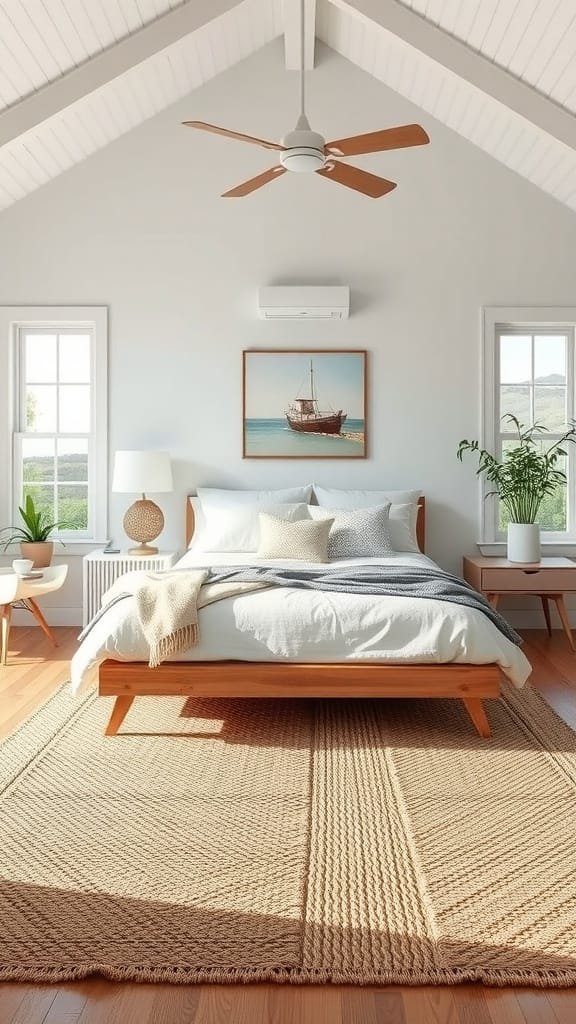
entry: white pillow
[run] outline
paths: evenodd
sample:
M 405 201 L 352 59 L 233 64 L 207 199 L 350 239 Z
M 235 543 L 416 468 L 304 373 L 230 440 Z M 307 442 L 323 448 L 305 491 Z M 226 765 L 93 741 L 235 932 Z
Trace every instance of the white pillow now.
M 259 559 L 300 560 L 311 562 L 328 562 L 328 547 L 330 530 L 334 521 L 330 518 L 317 522 L 310 520 L 289 522 L 265 513 L 260 513 L 260 544 L 257 554 Z
M 391 545 L 395 552 L 412 552 L 416 553 L 420 551 L 417 541 L 416 532 L 416 525 L 419 505 L 411 503 L 405 504 L 392 504 L 389 511 L 388 528 Z M 325 519 L 343 510 L 329 509 L 321 506 L 309 505 L 308 510 L 310 517 L 316 520 Z
M 392 545 L 396 552 L 420 552 L 416 530 L 419 507 L 417 503 L 407 503 L 405 504 L 392 504 L 389 513 L 389 532 Z
M 316 498 L 319 505 L 328 509 L 338 509 L 343 510 L 370 507 L 383 504 L 388 501 L 393 504 L 416 503 L 421 495 L 421 490 L 345 490 L 330 488 L 324 488 L 314 483 L 313 487 Z
M 264 502 L 277 504 L 284 503 L 310 503 L 312 490 L 312 485 L 272 490 L 268 489 L 260 490 L 240 490 L 198 487 L 197 494 L 202 504 L 204 511 L 216 507 L 223 507 L 230 504 L 237 505 L 241 503 L 251 504 Z
M 207 511 L 203 506 L 204 524 L 198 543 L 194 545 L 194 550 L 216 552 L 226 551 L 235 552 L 254 552 L 258 549 L 260 538 L 258 514 L 262 510 L 273 514 L 280 520 L 310 520 L 306 503 L 276 503 L 263 501 L 251 504 L 243 503 L 212 508 Z
M 203 538 L 206 527 L 206 510 L 244 503 L 249 504 L 264 502 L 275 504 L 282 503 L 309 503 L 311 499 L 312 485 L 275 490 L 241 490 L 210 488 L 198 488 L 197 496 L 188 497 L 194 512 L 194 532 L 188 549 L 197 551 L 218 550 L 207 547 Z M 235 550 L 227 547 L 223 550 Z M 256 547 L 248 550 L 256 550 L 257 542 Z

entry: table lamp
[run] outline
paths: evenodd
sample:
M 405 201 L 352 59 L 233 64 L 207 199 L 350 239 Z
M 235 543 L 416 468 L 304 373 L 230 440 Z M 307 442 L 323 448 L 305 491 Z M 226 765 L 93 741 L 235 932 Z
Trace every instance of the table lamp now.
M 134 502 L 126 511 L 123 521 L 123 527 L 126 534 L 131 540 L 139 542 L 139 546 L 129 549 L 130 555 L 148 556 L 158 554 L 158 548 L 150 546 L 149 542 L 157 538 L 164 527 L 164 516 L 157 504 L 146 497 L 146 492 L 158 493 L 172 491 L 173 487 L 171 463 L 169 453 L 161 451 L 129 451 L 116 451 L 115 458 L 112 489 L 114 493 L 141 493 L 142 497 Z

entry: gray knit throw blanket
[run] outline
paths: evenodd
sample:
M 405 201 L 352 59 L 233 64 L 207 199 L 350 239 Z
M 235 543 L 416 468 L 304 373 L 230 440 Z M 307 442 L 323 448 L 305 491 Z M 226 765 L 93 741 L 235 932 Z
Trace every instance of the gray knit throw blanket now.
M 524 642 L 511 626 L 489 603 L 484 597 L 462 579 L 437 568 L 418 566 L 395 566 L 371 564 L 334 567 L 323 569 L 285 568 L 258 566 L 212 568 L 206 582 L 212 584 L 232 582 L 258 582 L 276 586 L 365 595 L 392 596 L 436 600 L 463 605 L 483 613 L 507 639 L 519 647 Z

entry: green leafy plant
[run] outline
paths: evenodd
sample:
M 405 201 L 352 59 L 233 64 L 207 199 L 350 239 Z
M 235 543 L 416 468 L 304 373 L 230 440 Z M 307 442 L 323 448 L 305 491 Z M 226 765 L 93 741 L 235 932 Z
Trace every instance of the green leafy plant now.
M 476 475 L 485 474 L 487 480 L 496 486 L 485 496 L 498 495 L 513 523 L 531 524 L 535 522 L 544 497 L 554 494 L 558 486 L 566 483 L 566 473 L 557 467 L 559 460 L 568 454 L 565 445 L 576 442 L 576 429 L 573 424 L 554 444 L 544 448 L 542 435 L 547 432 L 547 428 L 537 423 L 527 429 L 512 413 L 501 418 L 513 422 L 518 438 L 518 444 L 504 451 L 501 461 L 480 446 L 477 441 L 461 440 L 457 452 L 457 458 L 462 461 L 464 452 L 478 453 L 479 466 Z
M 10 526 L 0 530 L 0 535 L 10 531 L 10 536 L 3 541 L 3 550 L 7 549 L 10 545 L 17 542 L 34 543 L 43 543 L 48 541 L 53 531 L 60 528 L 67 528 L 65 523 L 51 521 L 48 511 L 41 509 L 37 511 L 32 496 L 28 494 L 23 507 L 19 505 L 19 512 L 24 526 Z

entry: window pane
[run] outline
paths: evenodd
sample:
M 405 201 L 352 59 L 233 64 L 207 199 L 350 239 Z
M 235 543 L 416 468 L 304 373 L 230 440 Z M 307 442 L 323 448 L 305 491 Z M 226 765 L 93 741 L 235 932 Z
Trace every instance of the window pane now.
M 58 455 L 57 462 L 57 474 L 59 482 L 68 481 L 88 481 L 88 439 L 66 439 L 58 439 L 57 448 Z
M 23 438 L 22 443 L 22 458 L 23 480 L 28 483 L 36 481 L 54 481 L 54 465 L 55 443 L 54 439 L 37 439 Z
M 544 497 L 537 516 L 537 520 L 541 527 L 542 531 L 565 531 L 567 527 L 567 490 L 565 484 L 560 484 L 555 489 L 553 493 Z M 504 506 L 500 502 L 499 509 L 499 529 L 505 532 L 509 521 L 509 515 Z M 567 474 L 567 462 L 566 458 L 560 458 L 555 467 Z M 503 451 L 515 447 L 514 441 L 505 441 L 502 446 Z M 542 446 L 550 447 L 554 442 L 542 442 Z
M 559 485 L 555 490 L 553 494 L 546 496 L 543 500 L 538 516 L 542 531 L 565 531 L 567 528 L 566 489 L 566 485 Z
M 530 383 L 532 371 L 531 362 L 531 336 L 509 335 L 500 335 L 500 380 L 501 384 L 512 383 Z
M 34 502 L 36 510 L 45 512 L 47 517 L 47 522 L 53 522 L 54 518 L 54 484 L 38 484 L 34 483 L 30 484 L 26 483 L 23 488 L 23 493 L 24 501 L 30 493 Z
M 566 336 L 535 336 L 535 381 L 540 383 L 557 384 L 564 384 L 566 380 Z
M 26 422 L 26 432 L 55 432 L 57 428 L 56 411 L 56 385 L 28 385 L 26 389 L 26 404 L 25 408 Z
M 504 385 L 500 388 L 500 413 L 501 417 L 507 414 L 513 414 L 526 426 L 530 425 L 530 387 L 517 387 Z M 501 421 L 500 430 L 505 432 L 514 430 L 514 425 L 510 423 L 506 423 Z
M 59 388 L 59 429 L 63 432 L 88 432 L 90 428 L 90 387 L 86 385 L 64 385 Z
M 25 336 L 25 356 L 26 382 L 35 383 L 55 383 L 57 378 L 56 341 L 56 335 L 43 335 L 31 334 Z
M 566 425 L 566 387 L 536 386 L 534 396 L 534 417 L 536 422 L 541 424 L 549 430 L 556 431 L 563 429 Z
M 90 381 L 90 335 L 86 334 L 70 335 L 59 335 L 59 378 L 61 382 L 81 383 Z
M 86 530 L 88 526 L 88 490 L 86 486 L 60 485 L 58 489 L 58 516 L 62 530 Z

